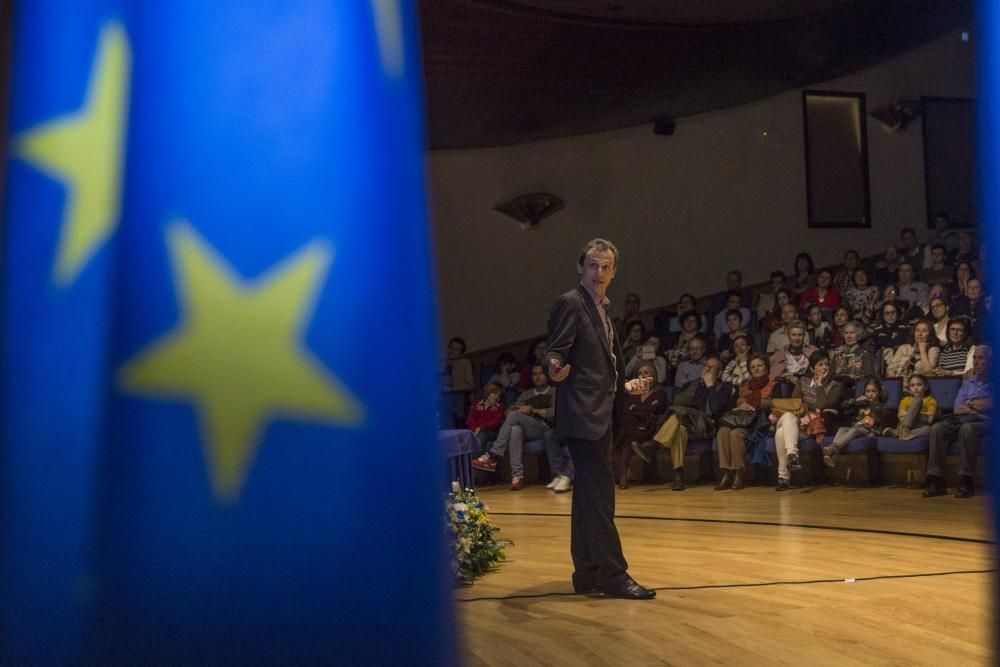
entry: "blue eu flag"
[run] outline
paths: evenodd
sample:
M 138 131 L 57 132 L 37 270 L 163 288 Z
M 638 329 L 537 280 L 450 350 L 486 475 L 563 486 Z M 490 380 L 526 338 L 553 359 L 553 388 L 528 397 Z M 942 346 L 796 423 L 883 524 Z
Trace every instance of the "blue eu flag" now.
M 95 8 L 92 16 L 50 11 L 32 17 L 39 22 L 72 22 L 82 66 L 51 84 L 87 90 L 70 114 L 18 85 L 41 61 L 60 65 L 47 37 L 16 61 L 14 125 L 5 246 L 5 415 L 25 411 L 23 422 L 4 421 L 4 522 L 16 528 L 4 542 L 4 632 L 41 636 L 59 628 L 41 615 L 52 604 L 77 620 L 79 655 L 105 662 L 197 662 L 446 663 L 455 659 L 439 492 L 443 468 L 434 435 L 435 351 L 422 164 L 422 124 L 414 7 L 401 1 L 180 2 Z M 38 513 L 45 515 L 46 533 L 74 548 L 73 559 L 58 562 L 65 583 L 19 581 L 24 574 L 42 577 L 34 560 L 47 545 L 32 539 Z M 8 656 L 28 655 L 38 644 L 26 639 Z M 66 158 L 74 136 L 88 148 Z M 51 418 L 60 411 L 72 413 L 80 424 Z M 44 190 L 64 193 L 55 204 Z

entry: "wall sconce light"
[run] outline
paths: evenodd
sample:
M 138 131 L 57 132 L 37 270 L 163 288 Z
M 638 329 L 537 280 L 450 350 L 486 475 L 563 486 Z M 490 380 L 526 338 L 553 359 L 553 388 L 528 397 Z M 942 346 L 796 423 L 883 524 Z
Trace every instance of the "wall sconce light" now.
M 536 193 L 523 194 L 506 201 L 497 204 L 494 209 L 518 221 L 524 230 L 534 229 L 541 220 L 558 211 L 564 206 L 563 200 L 556 196 L 548 193 Z

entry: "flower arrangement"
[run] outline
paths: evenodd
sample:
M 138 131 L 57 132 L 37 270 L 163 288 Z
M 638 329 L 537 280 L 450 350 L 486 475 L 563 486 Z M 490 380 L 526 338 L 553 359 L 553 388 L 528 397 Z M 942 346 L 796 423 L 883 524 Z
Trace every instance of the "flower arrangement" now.
M 484 574 L 498 567 L 506 557 L 503 549 L 514 544 L 509 540 L 503 539 L 497 540 L 492 536 L 501 529 L 491 525 L 488 516 L 488 507 L 479 499 L 474 490 L 461 488 L 458 482 L 453 482 L 451 492 L 446 499 L 446 515 L 448 528 L 451 534 L 451 561 L 452 569 L 458 579 L 464 583 L 471 583 Z

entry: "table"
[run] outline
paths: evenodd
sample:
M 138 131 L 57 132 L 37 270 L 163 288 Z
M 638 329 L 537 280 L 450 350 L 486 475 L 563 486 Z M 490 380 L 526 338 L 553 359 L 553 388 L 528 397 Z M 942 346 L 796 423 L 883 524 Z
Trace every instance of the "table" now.
M 473 433 L 466 429 L 446 429 L 439 431 L 439 441 L 444 451 L 446 462 L 447 487 L 450 491 L 452 481 L 458 481 L 462 488 L 474 488 L 472 461 L 474 456 L 478 456 L 480 452 L 480 443 Z

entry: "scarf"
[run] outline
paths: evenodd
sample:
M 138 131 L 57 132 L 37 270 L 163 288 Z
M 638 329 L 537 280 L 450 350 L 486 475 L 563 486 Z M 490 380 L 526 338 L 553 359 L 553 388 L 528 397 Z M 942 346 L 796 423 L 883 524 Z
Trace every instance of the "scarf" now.
M 773 384 L 768 376 L 764 376 L 759 378 L 752 378 L 741 385 L 740 390 L 740 397 L 755 408 L 759 408 L 763 400 L 770 397 Z

